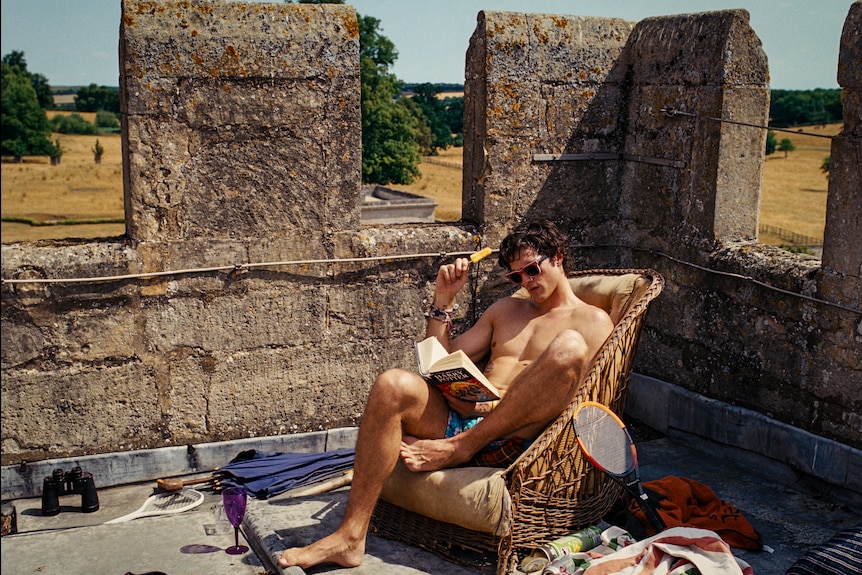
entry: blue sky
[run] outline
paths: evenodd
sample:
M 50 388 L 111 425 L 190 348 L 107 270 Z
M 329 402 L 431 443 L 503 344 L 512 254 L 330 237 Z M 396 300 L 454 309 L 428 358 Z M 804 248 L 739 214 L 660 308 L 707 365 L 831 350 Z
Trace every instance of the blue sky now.
M 466 50 L 480 10 L 499 10 L 570 15 L 617 17 L 635 21 L 652 16 L 741 8 L 749 11 L 753 28 L 760 38 L 769 61 L 772 89 L 837 88 L 836 73 L 840 36 L 851 0 L 475 0 L 355 0 L 352 4 L 359 14 L 379 18 L 382 33 L 394 42 L 400 56 L 392 70 L 404 82 L 463 83 Z M 5 55 L 14 50 L 24 51 L 29 71 L 45 75 L 51 85 L 119 85 L 118 47 L 121 0 L 3 0 L 0 4 L 0 54 Z

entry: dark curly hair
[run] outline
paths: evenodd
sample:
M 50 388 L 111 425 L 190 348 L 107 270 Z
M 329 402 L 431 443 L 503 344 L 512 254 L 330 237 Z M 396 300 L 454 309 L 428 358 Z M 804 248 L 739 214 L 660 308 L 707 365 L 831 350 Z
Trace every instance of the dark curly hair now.
M 523 222 L 517 225 L 502 241 L 499 249 L 498 260 L 500 266 L 511 271 L 511 262 L 517 259 L 521 250 L 531 247 L 537 254 L 552 257 L 559 253 L 563 255 L 563 270 L 569 271 L 568 267 L 570 262 L 568 247 L 569 238 L 552 221 L 545 220 L 541 221 Z

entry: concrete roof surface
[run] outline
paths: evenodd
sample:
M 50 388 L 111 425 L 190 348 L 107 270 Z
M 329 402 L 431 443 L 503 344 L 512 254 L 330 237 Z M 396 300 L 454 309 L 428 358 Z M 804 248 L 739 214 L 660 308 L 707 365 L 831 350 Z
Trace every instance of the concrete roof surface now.
M 53 517 L 42 517 L 39 498 L 12 500 L 16 510 L 18 534 L 4 536 L 0 542 L 3 575 L 16 574 L 62 575 L 87 574 L 123 575 L 159 572 L 171 575 L 266 575 L 302 575 L 300 568 L 279 569 L 274 560 L 286 547 L 306 544 L 331 531 L 341 518 L 349 489 L 295 499 L 287 493 L 265 500 L 250 500 L 241 536 L 252 549 L 243 555 L 229 555 L 224 550 L 234 542 L 230 525 L 218 516 L 221 497 L 208 487 L 199 488 L 206 498 L 196 509 L 170 515 L 140 518 L 124 523 L 105 525 L 106 521 L 136 510 L 154 491 L 155 481 L 99 489 L 100 511 L 87 514 L 79 512 L 80 496 L 72 495 L 61 497 L 62 513 Z M 756 575 L 780 575 L 812 546 L 823 542 L 840 530 L 862 522 L 862 509 L 806 481 L 794 480 L 783 474 L 772 474 L 768 466 L 739 467 L 726 454 L 716 455 L 680 437 L 660 437 L 638 442 L 642 480 L 649 481 L 671 475 L 690 478 L 710 486 L 719 497 L 737 506 L 761 534 L 772 552 L 733 551 L 754 568 Z M 358 568 L 346 569 L 330 565 L 308 569 L 308 573 L 324 573 L 362 575 L 475 574 L 488 572 L 455 565 L 425 551 L 370 535 L 364 563 Z

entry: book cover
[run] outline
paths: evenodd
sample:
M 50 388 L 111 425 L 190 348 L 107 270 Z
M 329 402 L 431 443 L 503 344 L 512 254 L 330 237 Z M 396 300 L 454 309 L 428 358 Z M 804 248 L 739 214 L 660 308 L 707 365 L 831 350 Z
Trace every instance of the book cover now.
M 442 392 L 462 401 L 471 401 L 475 402 L 496 400 L 500 397 L 497 389 L 491 384 L 480 370 L 463 351 L 459 350 L 449 354 L 438 340 L 434 337 L 430 337 L 416 344 L 416 349 L 420 375 Z

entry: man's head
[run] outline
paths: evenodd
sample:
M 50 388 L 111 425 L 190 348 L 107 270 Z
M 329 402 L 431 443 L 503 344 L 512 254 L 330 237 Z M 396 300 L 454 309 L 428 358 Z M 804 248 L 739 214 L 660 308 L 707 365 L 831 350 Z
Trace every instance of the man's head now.
M 515 227 L 501 242 L 498 259 L 500 266 L 511 271 L 511 263 L 519 258 L 519 253 L 525 249 L 532 249 L 537 255 L 552 258 L 560 254 L 562 258 L 563 269 L 568 270 L 569 259 L 568 254 L 568 237 L 552 222 L 546 220 L 533 222 L 523 222 Z

